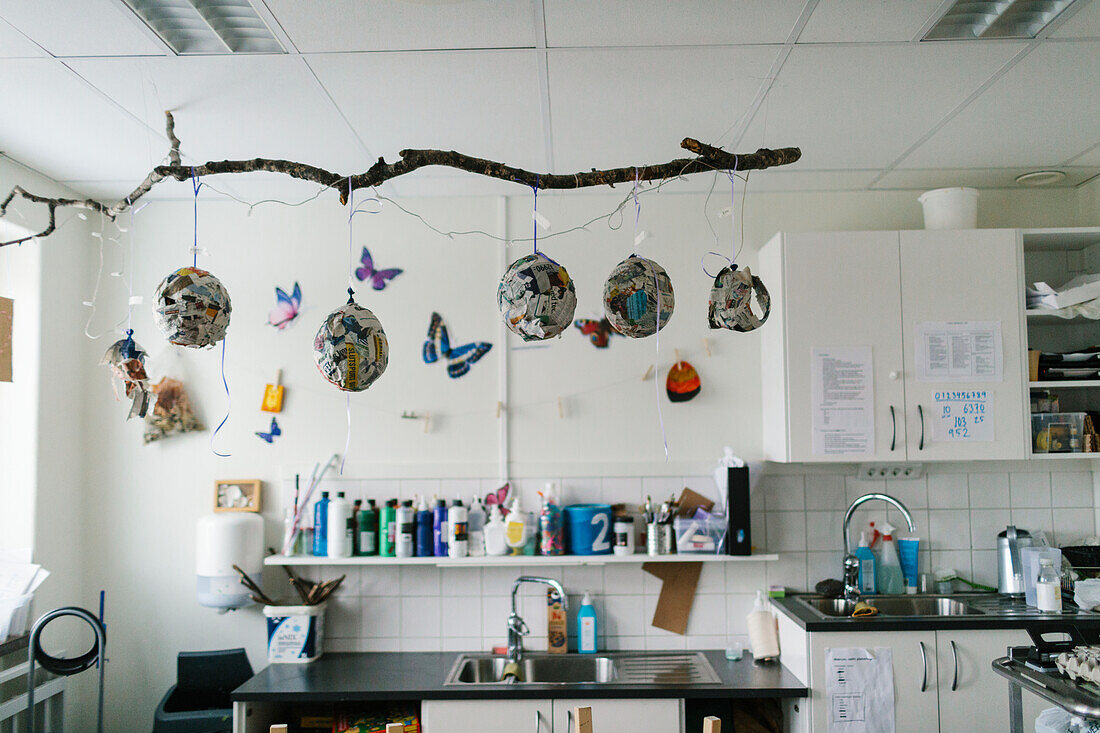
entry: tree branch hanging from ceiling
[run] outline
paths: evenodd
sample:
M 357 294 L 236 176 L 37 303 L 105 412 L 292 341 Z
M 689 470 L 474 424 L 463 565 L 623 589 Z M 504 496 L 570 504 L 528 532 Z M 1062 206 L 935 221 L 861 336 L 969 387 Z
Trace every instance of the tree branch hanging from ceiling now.
M 33 194 L 17 184 L 0 204 L 0 217 L 6 216 L 8 205 L 17 197 L 47 206 L 48 224 L 42 231 L 21 238 L 0 243 L 0 247 L 48 236 L 56 230 L 56 209 L 64 207 L 92 210 L 112 220 L 131 206 L 160 182 L 168 178 L 183 181 L 193 177 L 262 171 L 279 173 L 326 186 L 339 192 L 341 203 L 346 204 L 351 191 L 374 186 L 426 166 L 444 166 L 541 189 L 573 189 L 638 181 L 661 180 L 708 171 L 743 171 L 758 170 L 795 163 L 801 156 L 800 148 L 760 149 L 750 154 L 733 154 L 690 138 L 683 138 L 680 147 L 695 154 L 695 158 L 678 158 L 662 164 L 632 166 L 567 174 L 537 173 L 457 152 L 431 149 L 407 149 L 399 152 L 400 159 L 390 164 L 381 158 L 365 172 L 351 175 L 336 174 L 308 164 L 277 159 L 263 159 L 210 161 L 196 166 L 182 165 L 180 150 L 181 143 L 175 132 L 172 112 L 166 112 L 166 135 L 169 141 L 168 165 L 156 166 L 129 195 L 111 206 L 92 199 L 53 198 Z

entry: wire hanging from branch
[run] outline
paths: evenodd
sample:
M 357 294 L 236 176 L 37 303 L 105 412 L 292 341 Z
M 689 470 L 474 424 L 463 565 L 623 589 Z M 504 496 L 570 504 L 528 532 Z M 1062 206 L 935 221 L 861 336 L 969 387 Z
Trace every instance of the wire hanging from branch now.
M 72 207 L 99 212 L 112 220 L 166 178 L 183 181 L 189 178 L 231 173 L 272 172 L 317 183 L 340 192 L 341 204 L 346 204 L 352 190 L 373 187 L 426 166 L 444 166 L 541 189 L 574 189 L 630 182 L 668 179 L 708 171 L 737 169 L 743 171 L 787 165 L 800 160 L 801 152 L 799 148 L 759 149 L 754 153 L 734 154 L 691 138 L 684 138 L 679 146 L 697 156 L 693 158 L 678 158 L 666 163 L 563 174 L 538 173 L 458 152 L 430 149 L 407 149 L 399 152 L 400 159 L 390 164 L 381 158 L 365 172 L 351 175 L 333 173 L 312 165 L 286 160 L 258 158 L 243 160 L 210 161 L 196 166 L 183 166 L 180 151 L 181 143 L 174 130 L 174 116 L 166 111 L 166 135 L 170 144 L 168 156 L 169 164 L 156 166 L 129 195 L 111 206 L 92 199 L 51 198 L 33 194 L 17 184 L 0 204 L 0 217 L 5 216 L 9 205 L 17 197 L 47 206 L 48 224 L 38 233 L 0 243 L 0 247 L 48 236 L 56 230 L 56 210 L 60 207 Z

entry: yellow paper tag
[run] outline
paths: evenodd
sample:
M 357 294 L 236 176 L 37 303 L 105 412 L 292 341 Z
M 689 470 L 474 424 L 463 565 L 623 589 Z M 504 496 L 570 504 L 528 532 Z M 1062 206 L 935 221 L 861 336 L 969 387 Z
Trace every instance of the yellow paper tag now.
M 284 391 L 283 385 L 266 384 L 261 409 L 268 412 L 281 413 Z

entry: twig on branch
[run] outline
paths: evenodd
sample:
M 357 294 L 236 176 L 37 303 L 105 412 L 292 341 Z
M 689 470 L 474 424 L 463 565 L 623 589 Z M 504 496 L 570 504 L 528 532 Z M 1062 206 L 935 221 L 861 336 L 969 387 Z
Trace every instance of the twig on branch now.
M 400 159 L 390 164 L 381 158 L 365 172 L 349 175 L 336 174 L 311 165 L 285 160 L 263 159 L 211 161 L 197 166 L 184 166 L 181 161 L 180 142 L 174 131 L 174 117 L 166 111 L 166 134 L 170 143 L 169 164 L 156 166 L 131 194 L 110 207 L 88 198 L 84 200 L 41 197 L 16 185 L 0 205 L 0 217 L 5 216 L 7 207 L 16 196 L 48 206 L 49 226 L 36 234 L 8 242 L 0 243 L 0 247 L 46 236 L 56 229 L 55 212 L 58 207 L 69 206 L 90 209 L 103 214 L 112 220 L 167 177 L 182 181 L 192 177 L 262 171 L 278 173 L 330 187 L 339 192 L 341 203 L 346 204 L 351 191 L 374 186 L 426 166 L 444 166 L 541 189 L 573 189 L 629 182 L 674 178 L 695 173 L 718 170 L 750 171 L 790 164 L 800 159 L 801 151 L 797 148 L 761 149 L 749 154 L 734 154 L 687 137 L 681 143 L 681 147 L 695 154 L 695 158 L 678 158 L 666 163 L 564 174 L 537 173 L 457 152 L 429 149 L 407 149 L 399 152 Z

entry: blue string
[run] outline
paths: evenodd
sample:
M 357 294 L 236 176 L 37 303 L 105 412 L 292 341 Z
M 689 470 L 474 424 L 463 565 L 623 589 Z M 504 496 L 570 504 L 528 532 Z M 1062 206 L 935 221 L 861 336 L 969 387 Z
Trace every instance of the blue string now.
M 197 238 L 197 203 L 199 191 L 203 184 L 198 181 L 195 169 L 192 165 L 191 169 L 194 198 L 194 235 L 192 252 L 193 254 L 193 267 L 197 268 L 197 255 L 198 251 Z
M 537 240 L 538 230 L 538 222 L 536 217 L 533 217 L 533 253 L 537 255 L 539 253 Z M 537 213 L 537 201 L 539 185 L 539 178 L 537 175 L 536 180 L 536 185 L 532 187 L 534 198 L 534 212 Z
M 227 407 L 225 415 L 212 434 L 210 440 L 210 446 L 211 450 L 216 456 L 223 457 L 228 457 L 232 454 L 218 452 L 214 447 L 214 440 L 218 433 L 227 421 L 231 411 L 231 396 L 225 373 L 226 341 L 228 337 L 223 337 L 222 343 L 221 366 L 221 375 L 227 399 Z

